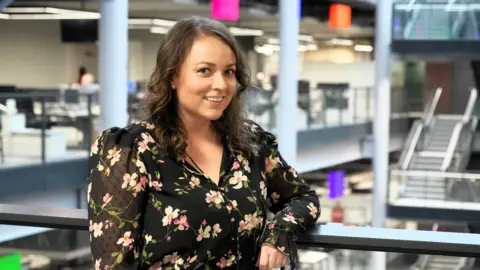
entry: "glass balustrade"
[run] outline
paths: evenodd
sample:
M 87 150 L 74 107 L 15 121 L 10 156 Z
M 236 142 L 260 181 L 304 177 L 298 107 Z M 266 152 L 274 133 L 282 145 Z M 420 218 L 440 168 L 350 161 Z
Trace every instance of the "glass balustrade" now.
M 393 4 L 393 13 L 392 36 L 393 40 L 468 40 L 473 41 L 480 40 L 480 4 L 473 1 L 457 1 L 445 3 L 418 3 L 417 2 Z

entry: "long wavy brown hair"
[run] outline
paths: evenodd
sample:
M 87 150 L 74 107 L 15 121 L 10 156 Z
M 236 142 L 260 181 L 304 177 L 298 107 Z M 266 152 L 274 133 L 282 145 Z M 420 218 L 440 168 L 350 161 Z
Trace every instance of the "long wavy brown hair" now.
M 178 103 L 176 92 L 172 88 L 172 81 L 197 37 L 204 35 L 217 37 L 224 41 L 234 52 L 236 59 L 236 70 L 237 90 L 228 106 L 225 110 L 222 117 L 212 122 L 213 129 L 224 139 L 230 150 L 248 156 L 255 154 L 259 148 L 249 126 L 245 124 L 246 122 L 243 98 L 244 92 L 250 82 L 250 71 L 245 58 L 239 45 L 226 26 L 218 21 L 199 17 L 192 17 L 179 21 L 171 28 L 162 41 L 158 50 L 155 69 L 148 84 L 148 91 L 147 106 L 148 116 L 152 122 L 156 124 L 156 137 L 162 147 L 172 156 L 185 156 L 188 143 L 188 136 L 178 113 Z

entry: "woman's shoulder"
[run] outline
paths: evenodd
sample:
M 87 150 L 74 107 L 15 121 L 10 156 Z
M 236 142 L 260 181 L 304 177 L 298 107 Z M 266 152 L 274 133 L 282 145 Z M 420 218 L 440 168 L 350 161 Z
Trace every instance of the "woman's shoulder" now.
M 99 144 L 106 145 L 114 145 L 118 147 L 135 149 L 145 143 L 155 143 L 154 137 L 155 131 L 155 125 L 148 121 L 142 121 L 140 122 L 136 122 L 124 127 L 112 127 L 102 131 L 94 143 L 93 147 L 98 147 Z
M 248 128 L 257 143 L 264 146 L 267 145 L 276 144 L 276 136 L 271 132 L 266 130 L 257 123 L 252 120 L 248 119 L 243 123 L 248 127 Z

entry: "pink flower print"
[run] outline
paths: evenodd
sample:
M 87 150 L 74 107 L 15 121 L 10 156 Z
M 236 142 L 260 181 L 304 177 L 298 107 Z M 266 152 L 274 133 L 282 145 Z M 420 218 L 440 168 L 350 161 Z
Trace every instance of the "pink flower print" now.
M 226 258 L 222 257 L 219 262 L 217 262 L 216 266 L 220 268 L 221 269 L 223 269 L 228 266 L 227 265 L 228 262 Z
M 157 191 L 161 191 L 161 189 L 163 186 L 163 184 L 158 182 L 159 181 L 152 181 L 149 183 L 150 187 L 152 187 Z
M 174 224 L 177 225 L 178 225 L 178 229 L 182 231 L 189 228 L 190 227 L 186 216 L 184 215 L 182 215 L 179 219 L 175 219 Z
M 275 224 L 273 223 L 269 223 L 268 226 L 269 229 L 273 229 L 275 226 Z
M 236 169 L 240 168 L 240 163 L 237 161 L 235 161 L 232 167 L 232 170 L 238 170 Z
M 284 216 L 286 217 L 283 217 L 283 221 L 284 220 L 291 223 L 296 224 L 297 224 L 297 223 L 294 216 L 293 217 L 292 213 L 289 213 Z
M 134 241 L 133 238 L 130 238 L 131 234 L 131 231 L 126 231 L 128 232 L 125 232 L 123 237 L 119 238 L 117 242 L 118 245 L 122 245 L 126 247 L 130 246 Z
M 112 196 L 108 193 L 106 193 L 103 198 L 103 202 L 104 202 L 102 206 L 103 209 L 112 199 L 114 197 Z

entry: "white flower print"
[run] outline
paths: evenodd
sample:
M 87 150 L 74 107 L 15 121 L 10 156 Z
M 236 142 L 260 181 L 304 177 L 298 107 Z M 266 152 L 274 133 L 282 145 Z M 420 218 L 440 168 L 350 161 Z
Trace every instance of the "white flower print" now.
M 314 218 L 316 218 L 318 214 L 318 208 L 311 202 L 310 202 L 307 207 L 310 211 L 310 215 Z
M 208 203 L 212 203 L 212 202 L 217 205 L 221 204 L 224 200 L 222 194 L 219 192 L 211 190 L 210 192 L 206 194 L 206 202 Z
M 265 200 L 267 197 L 267 191 L 266 186 L 264 181 L 260 181 L 260 184 L 261 194 Z
M 91 149 L 90 156 L 97 155 L 98 153 L 99 148 L 98 147 L 98 139 L 92 144 Z
M 110 166 L 114 166 L 114 164 L 120 160 L 121 156 L 121 154 L 120 154 L 122 149 L 121 149 L 117 151 L 116 148 L 116 146 L 108 151 L 108 154 L 107 159 L 111 159 L 110 164 Z
M 146 173 L 146 168 L 144 163 L 139 159 L 137 159 L 135 164 L 139 170 L 139 173 Z
M 131 236 L 131 231 L 126 231 L 128 232 L 125 232 L 123 237 L 119 238 L 117 242 L 118 245 L 122 245 L 127 247 L 134 242 L 134 239 L 129 237 Z
M 92 183 L 89 183 L 87 189 L 87 201 L 90 202 L 90 197 L 91 199 L 90 195 L 92 188 Z
M 95 270 L 100 270 L 101 269 L 100 266 L 102 259 L 102 258 L 95 260 Z
M 137 180 L 138 176 L 137 173 L 130 174 L 126 173 L 125 174 L 123 177 L 124 183 L 123 181 L 122 188 L 123 189 L 127 188 L 127 186 L 133 187 L 137 184 Z
M 145 244 L 147 244 L 152 241 L 152 235 L 146 234 L 145 237 Z
M 243 187 L 243 182 L 247 181 L 248 179 L 246 175 L 243 175 L 242 171 L 235 171 L 233 177 L 232 177 L 229 179 L 229 183 L 235 186 L 232 188 L 237 189 L 239 189 Z
M 162 220 L 163 227 L 171 224 L 173 220 L 177 218 L 179 214 L 180 209 L 176 209 L 174 210 L 171 206 L 167 206 L 165 209 L 165 215 Z
M 200 185 L 200 179 L 198 177 L 194 176 L 192 176 L 190 182 L 189 181 L 190 186 L 192 189 L 196 187 L 199 187 Z
M 93 223 L 92 227 L 91 225 L 91 230 L 93 230 L 93 234 L 94 238 L 101 237 L 99 236 L 103 235 L 102 226 L 103 228 L 103 222 L 98 222 L 100 223 Z
M 174 269 L 177 270 L 183 269 L 179 266 L 182 266 L 184 263 L 184 259 L 179 256 L 178 253 L 179 252 L 175 252 L 171 255 L 168 255 L 163 258 L 163 263 L 166 264 L 168 263 L 174 265 Z
M 222 232 L 222 229 L 220 228 L 220 224 L 216 223 L 218 224 L 216 224 L 213 226 L 213 230 L 212 237 L 217 237 L 220 232 Z
M 211 225 L 210 227 L 209 225 L 204 228 L 202 226 L 198 231 L 198 235 L 196 239 L 198 241 L 200 241 L 205 238 L 210 238 Z

